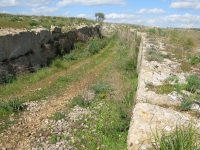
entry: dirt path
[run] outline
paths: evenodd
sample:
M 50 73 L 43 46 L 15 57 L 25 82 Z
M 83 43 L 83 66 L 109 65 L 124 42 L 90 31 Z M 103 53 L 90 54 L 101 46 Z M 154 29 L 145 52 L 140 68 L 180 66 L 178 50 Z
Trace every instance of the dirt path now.
M 88 64 L 92 61 L 96 59 L 98 59 L 98 57 L 104 53 L 105 53 L 105 49 L 103 50 L 98 54 L 97 54 L 85 59 L 82 61 L 74 64 L 69 68 L 65 70 L 63 70 L 59 72 L 49 76 L 44 79 L 33 84 L 32 85 L 23 87 L 22 89 L 13 94 L 8 97 L 1 97 L 0 99 L 12 99 L 14 97 L 24 97 L 26 95 L 30 94 L 34 92 L 39 88 L 42 88 L 48 86 L 59 77 L 74 72 L 78 70 L 82 67 Z
M 92 69 L 90 73 L 79 81 L 70 86 L 63 95 L 57 98 L 53 97 L 49 98 L 49 100 L 42 102 L 40 106 L 40 109 L 34 112 L 26 112 L 22 114 L 21 121 L 10 129 L 7 130 L 7 135 L 1 134 L 0 137 L 0 147 L 10 149 L 16 149 L 20 150 L 25 149 L 30 149 L 30 142 L 32 138 L 33 138 L 37 131 L 39 131 L 43 124 L 44 124 L 48 117 L 52 116 L 55 112 L 65 109 L 70 99 L 83 92 L 93 83 L 94 79 L 98 77 L 103 71 L 107 65 L 112 59 L 113 52 L 111 52 L 104 60 L 100 62 Z M 35 86 L 40 85 L 47 85 L 47 82 L 54 80 L 59 76 L 75 70 L 79 68 L 83 63 L 88 63 L 92 60 L 94 59 L 98 59 L 98 56 L 96 56 L 91 58 L 90 60 L 86 60 L 83 62 L 81 62 L 71 67 L 74 67 L 65 72 L 61 72 L 58 74 L 56 74 L 45 79 L 41 82 L 36 84 Z

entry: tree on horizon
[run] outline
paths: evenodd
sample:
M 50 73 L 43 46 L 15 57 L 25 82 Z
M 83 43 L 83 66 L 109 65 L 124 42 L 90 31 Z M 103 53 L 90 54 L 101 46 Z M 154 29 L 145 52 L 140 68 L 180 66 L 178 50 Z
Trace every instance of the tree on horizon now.
M 96 21 L 101 22 L 102 22 L 106 19 L 104 13 L 98 12 L 100 13 L 95 13 Z

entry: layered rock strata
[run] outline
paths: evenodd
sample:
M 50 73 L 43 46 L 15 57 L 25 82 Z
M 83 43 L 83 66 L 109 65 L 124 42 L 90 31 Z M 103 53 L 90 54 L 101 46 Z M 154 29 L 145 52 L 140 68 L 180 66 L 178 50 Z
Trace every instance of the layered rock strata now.
M 61 55 L 61 52 L 69 53 L 73 48 L 76 41 L 86 42 L 89 38 L 94 36 L 101 37 L 100 26 L 98 25 L 89 27 L 87 26 L 79 26 L 64 32 L 62 32 L 61 28 L 56 27 L 52 27 L 51 31 L 41 27 L 30 31 L 17 29 L 7 29 L 1 28 L 0 31 L 0 82 L 5 78 L 7 74 L 19 74 L 29 72 L 35 72 L 38 68 L 48 66 L 52 59 L 53 59 L 59 55 Z

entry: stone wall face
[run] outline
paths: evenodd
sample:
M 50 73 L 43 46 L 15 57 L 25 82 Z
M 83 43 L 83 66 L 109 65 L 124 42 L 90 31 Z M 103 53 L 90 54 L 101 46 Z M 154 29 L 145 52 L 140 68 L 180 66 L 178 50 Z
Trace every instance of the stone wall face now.
M 186 81 L 185 77 L 187 74 L 180 70 L 180 63 L 172 59 L 165 58 L 162 62 L 152 61 L 148 61 L 146 53 L 148 49 L 152 47 L 152 44 L 145 33 L 141 33 L 142 38 L 140 48 L 138 56 L 138 64 L 137 69 L 138 75 L 138 85 L 136 94 L 135 99 L 136 104 L 133 109 L 132 114 L 127 140 L 127 150 L 146 150 L 151 149 L 155 141 L 154 137 L 157 133 L 160 135 L 164 133 L 168 134 L 174 131 L 177 127 L 185 125 L 186 126 L 191 123 L 191 119 L 193 122 L 195 127 L 200 131 L 200 120 L 194 117 L 187 113 L 178 111 L 173 107 L 179 107 L 183 99 L 182 95 L 174 91 L 168 94 L 162 94 L 156 93 L 153 88 L 146 86 L 149 84 L 155 86 L 163 85 L 163 84 L 168 77 L 177 77 L 180 83 L 185 83 Z M 168 52 L 161 40 L 157 39 L 158 44 L 153 47 L 159 47 L 154 50 L 161 52 L 159 53 L 165 54 Z M 200 107 L 198 106 L 196 110 L 199 114 Z
M 8 74 L 16 74 L 20 73 L 36 71 L 38 67 L 42 67 L 47 66 L 52 59 L 61 54 L 61 50 L 63 50 L 67 53 L 72 50 L 76 41 L 86 42 L 90 37 L 94 36 L 101 37 L 101 34 L 99 28 L 101 28 L 97 25 L 94 27 L 83 26 L 76 29 L 73 29 L 67 32 L 63 33 L 61 32 L 61 28 L 54 27 L 52 31 L 50 31 L 44 28 L 38 28 L 31 31 L 22 30 L 14 29 L 0 29 L 1 32 L 0 37 L 0 78 L 2 78 Z

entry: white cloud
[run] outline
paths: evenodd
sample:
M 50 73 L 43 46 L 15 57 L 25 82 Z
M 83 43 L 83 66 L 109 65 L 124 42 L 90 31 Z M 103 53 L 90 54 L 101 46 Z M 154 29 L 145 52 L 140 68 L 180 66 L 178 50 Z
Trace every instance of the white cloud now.
M 121 14 L 111 13 L 113 14 L 108 14 L 107 13 L 105 22 L 127 23 L 132 24 L 137 24 L 150 26 L 165 27 L 179 27 L 185 28 L 196 27 L 200 27 L 200 16 L 196 15 L 189 14 L 179 15 L 177 14 L 159 17 L 154 17 L 150 18 L 143 16 L 139 15 L 127 14 Z
M 29 0 L 27 3 L 27 0 L 2 0 L 0 3 L 0 7 L 4 7 L 19 6 L 27 6 L 36 7 L 43 6 L 49 4 L 49 2 L 52 0 L 38 0 L 40 1 L 36 0 Z
M 60 7 L 71 5 L 75 4 L 90 5 L 124 5 L 126 4 L 125 0 L 63 0 L 59 2 L 56 4 Z
M 68 16 L 70 13 L 71 12 L 67 11 L 61 16 Z
M 141 14 L 160 14 L 166 12 L 164 10 L 156 8 L 152 9 L 146 9 L 144 8 L 140 10 L 136 13 Z
M 131 19 L 139 17 L 138 16 L 130 14 L 121 14 L 111 13 L 113 14 L 109 14 L 105 15 L 105 18 L 109 20 L 111 19 L 115 20 L 116 19 Z
M 170 8 L 179 9 L 200 9 L 200 0 L 177 0 L 179 1 L 172 2 L 170 6 Z
M 32 14 L 39 15 L 47 15 L 55 12 L 59 10 L 59 8 L 57 7 L 53 8 L 55 7 L 49 7 L 41 6 L 43 7 L 32 8 L 31 10 Z
M 17 2 L 14 0 L 2 0 L 0 3 L 0 7 L 4 7 L 13 6 L 17 5 Z
M 93 19 L 95 19 L 94 15 L 88 14 L 80 14 L 74 17 L 82 18 Z
M 144 9 L 141 9 L 136 13 L 141 14 L 142 14 L 147 12 L 147 9 L 143 8 Z

